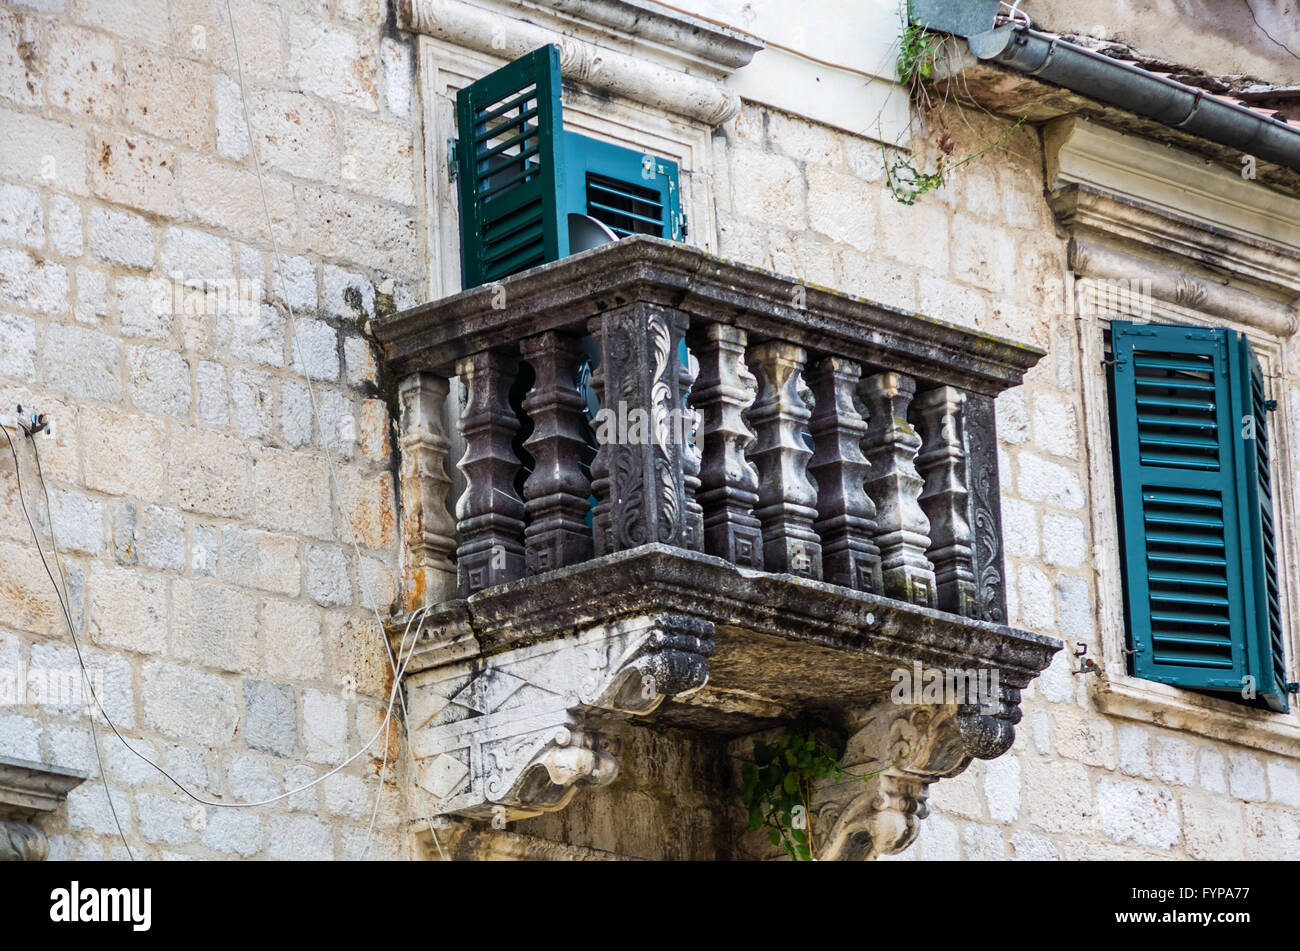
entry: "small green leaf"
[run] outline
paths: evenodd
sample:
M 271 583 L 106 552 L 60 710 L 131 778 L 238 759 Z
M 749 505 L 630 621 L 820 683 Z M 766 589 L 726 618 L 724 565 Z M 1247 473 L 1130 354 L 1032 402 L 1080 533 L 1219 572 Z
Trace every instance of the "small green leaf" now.
M 763 821 L 761 809 L 757 804 L 751 807 L 749 814 L 749 829 L 756 830 L 761 827 Z
M 798 854 L 798 858 L 805 861 L 810 861 L 811 859 L 810 848 L 806 845 L 797 845 L 795 848 Z
M 786 793 L 793 795 L 798 789 L 798 776 L 794 773 L 787 773 L 783 783 L 783 788 Z
M 807 844 L 807 834 L 805 830 L 796 828 L 792 830 L 791 834 L 796 843 L 803 844 Z
M 792 750 L 786 749 L 784 754 L 786 763 L 792 768 L 797 767 L 798 763 L 798 758 Z
M 775 828 L 770 828 L 768 832 L 769 839 L 773 845 L 779 844 L 781 840 L 780 832 Z

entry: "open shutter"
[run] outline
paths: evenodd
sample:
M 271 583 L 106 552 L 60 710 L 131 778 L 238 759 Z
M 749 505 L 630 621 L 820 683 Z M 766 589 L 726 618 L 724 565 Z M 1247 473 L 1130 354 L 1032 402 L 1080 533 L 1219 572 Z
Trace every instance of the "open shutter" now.
M 1239 422 L 1239 454 L 1238 479 L 1240 506 L 1245 516 L 1241 522 L 1242 547 L 1246 554 L 1245 591 L 1251 631 L 1247 642 L 1249 672 L 1255 676 L 1259 699 L 1272 709 L 1284 712 L 1288 709 L 1287 690 L 1275 541 L 1266 396 L 1262 371 L 1247 339 L 1239 336 L 1234 381 L 1239 399 L 1234 405 L 1234 415 Z
M 678 188 L 678 167 L 674 161 L 570 132 L 565 136 L 566 166 L 570 173 L 566 185 L 566 207 L 569 212 L 586 214 L 602 222 L 621 238 L 636 233 L 677 240 L 683 239 Z
M 460 198 L 463 284 L 467 289 L 568 255 L 567 222 L 561 212 L 564 178 L 559 50 L 547 44 L 462 89 L 457 93 L 457 155 Z
M 1246 602 L 1234 444 L 1237 437 L 1228 332 L 1224 330 L 1117 322 L 1112 322 L 1112 400 L 1125 587 L 1134 673 L 1146 679 L 1196 689 L 1241 692 L 1249 671 L 1246 633 L 1250 627 Z

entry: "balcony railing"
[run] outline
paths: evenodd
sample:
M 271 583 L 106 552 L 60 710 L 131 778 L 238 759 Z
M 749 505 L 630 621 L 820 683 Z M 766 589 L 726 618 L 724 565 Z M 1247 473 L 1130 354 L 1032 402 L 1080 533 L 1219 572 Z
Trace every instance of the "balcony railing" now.
M 408 608 L 438 605 L 407 680 L 413 707 L 426 694 L 438 724 L 411 738 L 428 771 L 423 781 L 440 810 L 481 817 L 495 801 L 521 816 L 564 805 L 576 785 L 609 781 L 604 720 L 656 711 L 694 727 L 741 732 L 798 710 L 866 709 L 888 694 L 888 672 L 902 665 L 996 668 L 1003 678 L 996 712 L 955 709 L 966 757 L 998 755 L 1010 744 L 1020 691 L 1059 647 L 1055 640 L 1006 628 L 994 397 L 1036 363 L 1042 351 L 716 258 L 679 244 L 637 236 L 386 318 L 375 329 L 399 382 Z M 539 711 L 484 705 L 489 676 L 531 682 L 562 697 L 553 713 L 566 732 L 506 765 L 481 768 L 482 754 L 450 752 L 498 742 L 490 735 Z M 527 654 L 542 642 L 600 653 L 578 684 Z M 443 425 L 453 376 L 464 388 L 457 433 Z M 455 442 L 464 483 L 452 508 L 447 458 Z M 912 778 L 955 767 L 916 762 Z M 582 392 L 588 369 L 594 400 Z

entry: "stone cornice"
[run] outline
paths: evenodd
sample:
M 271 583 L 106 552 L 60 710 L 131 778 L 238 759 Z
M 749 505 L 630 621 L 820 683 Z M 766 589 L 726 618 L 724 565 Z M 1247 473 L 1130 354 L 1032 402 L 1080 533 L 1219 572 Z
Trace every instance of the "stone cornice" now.
M 1021 383 L 1024 373 L 1044 355 L 1042 350 L 847 294 L 808 285 L 789 277 L 729 261 L 678 243 L 642 236 L 634 236 L 400 313 L 371 324 L 374 334 L 385 347 L 388 363 L 399 376 L 426 370 L 454 376 L 456 360 L 475 352 L 515 348 L 522 333 L 521 316 L 526 314 L 529 334 L 581 325 L 586 319 L 632 300 L 645 300 L 684 311 L 699 319 L 738 326 L 756 339 L 784 339 L 815 352 L 830 353 L 931 381 L 991 395 Z M 502 289 L 506 306 L 500 307 Z
M 1300 201 L 1191 155 L 1073 117 L 1049 123 L 1044 134 L 1049 201 L 1058 219 L 1071 235 L 1071 268 L 1086 278 L 1150 279 L 1154 298 L 1241 322 L 1279 337 L 1297 332 L 1300 284 Z
M 397 7 L 400 27 L 507 61 L 549 43 L 560 48 L 562 77 L 598 93 L 620 96 L 699 121 L 713 128 L 738 113 L 740 98 L 722 84 L 728 73 L 746 63 L 764 45 L 757 38 L 637 0 L 557 0 L 523 3 L 500 0 L 401 0 Z
M 1070 266 L 1078 276 L 1088 278 L 1150 281 L 1150 293 L 1155 300 L 1244 324 L 1275 336 L 1286 337 L 1296 332 L 1300 317 L 1294 307 L 1227 283 L 1223 279 L 1178 266 L 1167 258 L 1162 261 L 1155 258 L 1153 248 L 1116 242 L 1104 228 L 1091 224 L 1076 229 L 1070 244 Z M 1067 220 L 1080 221 L 1077 217 L 1070 216 Z
M 8 757 L 0 757 L 0 860 L 42 861 L 48 853 L 48 842 L 43 831 L 30 821 L 37 813 L 55 811 L 65 800 L 68 793 L 86 779 L 85 773 L 65 768 Z

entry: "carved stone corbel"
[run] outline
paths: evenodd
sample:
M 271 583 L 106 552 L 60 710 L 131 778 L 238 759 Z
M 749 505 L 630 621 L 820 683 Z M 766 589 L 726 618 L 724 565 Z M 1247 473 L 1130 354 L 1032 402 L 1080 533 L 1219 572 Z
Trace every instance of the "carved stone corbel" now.
M 843 761 L 846 773 L 861 775 L 880 769 L 879 774 L 864 783 L 846 778 L 837 783 L 825 780 L 818 789 L 813 808 L 814 826 L 819 832 L 818 856 L 824 860 L 864 860 L 903 851 L 917 838 L 920 820 L 928 816 L 928 790 L 931 783 L 961 773 L 974 758 L 992 759 L 1008 750 L 1014 740 L 1014 725 L 1020 718 L 1018 689 L 1004 688 L 981 704 L 881 704 L 856 717 Z
M 683 697 L 703 687 L 708 681 L 707 657 L 713 653 L 712 623 L 683 615 L 662 614 L 641 616 L 592 628 L 566 638 L 516 648 L 486 659 L 476 656 L 406 677 L 411 744 L 417 763 L 417 784 L 432 796 L 434 814 L 514 820 L 564 808 L 581 786 L 605 786 L 618 776 L 619 723 L 630 715 L 649 715 L 669 697 Z

